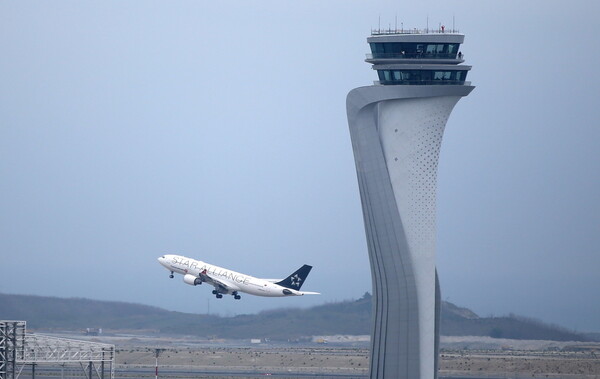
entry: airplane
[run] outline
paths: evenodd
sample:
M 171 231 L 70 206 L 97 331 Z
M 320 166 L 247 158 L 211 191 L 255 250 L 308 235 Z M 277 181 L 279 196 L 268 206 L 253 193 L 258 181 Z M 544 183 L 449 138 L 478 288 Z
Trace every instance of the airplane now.
M 320 294 L 316 292 L 299 291 L 313 266 L 305 265 L 284 279 L 262 279 L 236 272 L 187 257 L 169 254 L 157 258 L 160 264 L 170 271 L 169 277 L 173 278 L 175 273 L 182 274 L 184 283 L 195 286 L 204 283 L 210 284 L 215 288 L 212 292 L 219 300 L 225 294 L 230 294 L 237 300 L 241 299 L 240 292 L 258 296 L 272 297 L 296 296 Z

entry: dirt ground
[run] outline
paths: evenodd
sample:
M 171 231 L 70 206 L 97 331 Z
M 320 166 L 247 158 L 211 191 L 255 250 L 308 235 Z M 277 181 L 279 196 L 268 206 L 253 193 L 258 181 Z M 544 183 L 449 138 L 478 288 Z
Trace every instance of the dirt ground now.
M 219 371 L 224 370 L 240 371 L 281 372 L 287 371 L 313 373 L 339 373 L 363 375 L 367 373 L 369 362 L 368 350 L 348 348 L 246 348 L 212 347 L 210 348 L 170 348 L 161 352 L 159 356 L 159 366 L 166 368 L 184 369 L 188 368 Z M 155 365 L 155 350 L 151 348 L 134 348 L 132 349 L 117 349 L 115 362 L 117 370 L 121 368 L 140 368 Z
M 594 352 L 559 352 L 513 351 L 443 351 L 440 356 L 440 376 L 506 377 L 517 378 L 570 378 L 577 379 L 600 378 L 600 359 Z
M 173 347 L 165 349 L 159 354 L 159 367 L 179 369 L 227 370 L 238 371 L 282 372 L 286 371 L 319 374 L 341 374 L 362 376 L 368 374 L 369 360 L 369 350 L 363 348 L 323 347 L 275 348 L 262 346 L 242 348 L 220 347 Z M 444 350 L 440 357 L 440 376 L 444 377 L 547 378 L 579 379 L 600 378 L 600 358 L 593 352 L 504 351 L 482 350 L 478 351 Z M 118 347 L 115 362 L 117 371 L 120 369 L 154 367 L 155 361 L 155 349 L 144 347 Z

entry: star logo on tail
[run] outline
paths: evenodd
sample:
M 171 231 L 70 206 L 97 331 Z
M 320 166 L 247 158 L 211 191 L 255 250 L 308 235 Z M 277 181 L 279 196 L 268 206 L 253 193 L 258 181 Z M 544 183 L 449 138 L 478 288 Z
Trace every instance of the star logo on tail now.
M 298 273 L 290 278 L 291 280 L 291 285 L 297 287 L 299 287 L 302 280 L 298 275 Z

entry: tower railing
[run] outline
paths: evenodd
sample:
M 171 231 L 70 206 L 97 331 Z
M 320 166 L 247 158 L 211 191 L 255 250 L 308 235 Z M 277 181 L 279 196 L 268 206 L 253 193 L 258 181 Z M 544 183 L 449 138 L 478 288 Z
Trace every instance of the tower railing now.
M 366 59 L 453 59 L 459 61 L 464 61 L 464 55 L 459 55 L 459 53 L 422 53 L 424 52 L 416 53 L 405 53 L 400 52 L 396 53 L 376 53 L 366 54 Z
M 383 35 L 406 34 L 458 34 L 460 33 L 458 29 L 446 29 L 445 27 L 441 27 L 436 29 L 426 28 L 425 29 L 411 28 L 406 29 L 402 28 L 400 29 L 394 28 L 380 29 L 382 28 L 375 29 L 371 29 L 371 35 L 374 36 Z

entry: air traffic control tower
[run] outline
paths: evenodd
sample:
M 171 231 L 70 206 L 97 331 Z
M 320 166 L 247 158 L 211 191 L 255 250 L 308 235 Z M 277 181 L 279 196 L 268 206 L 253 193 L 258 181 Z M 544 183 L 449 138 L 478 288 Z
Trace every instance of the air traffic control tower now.
M 440 293 L 435 264 L 436 224 L 436 189 L 438 160 L 442 138 L 446 123 L 453 108 L 462 97 L 468 95 L 474 88 L 466 79 L 471 66 L 463 65 L 464 60 L 460 48 L 464 35 L 442 29 L 433 31 L 376 30 L 367 38 L 371 51 L 366 60 L 378 74 L 379 80 L 372 85 L 351 90 L 347 97 L 347 114 L 356 166 L 373 281 L 373 324 L 371 334 L 370 378 L 433 379 L 437 377 L 440 309 Z

